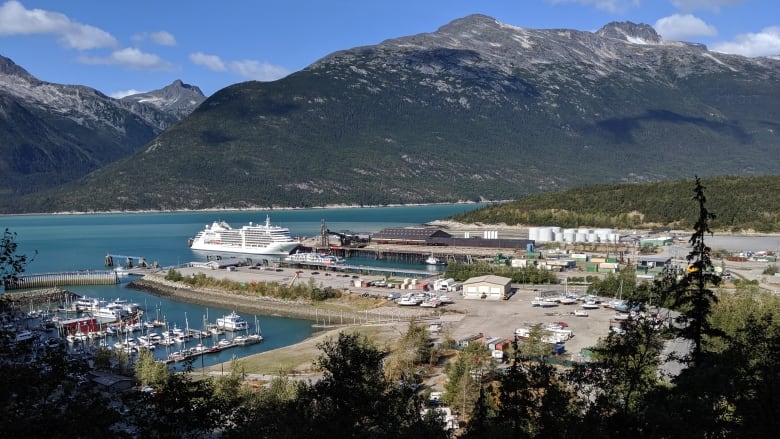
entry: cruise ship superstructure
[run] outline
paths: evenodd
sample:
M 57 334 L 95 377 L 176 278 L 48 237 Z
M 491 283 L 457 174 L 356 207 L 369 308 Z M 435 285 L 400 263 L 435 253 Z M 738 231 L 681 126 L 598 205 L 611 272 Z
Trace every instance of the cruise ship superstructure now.
M 190 240 L 190 248 L 197 250 L 250 254 L 286 256 L 300 244 L 293 239 L 288 228 L 271 225 L 268 215 L 264 224 L 256 224 L 250 223 L 239 228 L 234 228 L 224 221 L 214 221 L 212 225 L 206 227 Z

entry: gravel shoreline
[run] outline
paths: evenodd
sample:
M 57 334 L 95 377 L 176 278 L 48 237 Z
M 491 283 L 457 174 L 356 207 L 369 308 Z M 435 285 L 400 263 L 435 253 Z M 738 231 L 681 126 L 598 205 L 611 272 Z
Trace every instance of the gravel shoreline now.
M 168 297 L 204 306 L 225 307 L 228 303 L 234 307 L 236 311 L 261 315 L 315 320 L 312 316 L 317 311 L 316 307 L 306 303 L 284 301 L 272 298 L 244 296 L 216 289 L 194 289 L 187 285 L 165 280 L 162 276 L 152 275 L 146 275 L 144 278 L 132 281 L 127 287 L 145 292 L 160 297 Z

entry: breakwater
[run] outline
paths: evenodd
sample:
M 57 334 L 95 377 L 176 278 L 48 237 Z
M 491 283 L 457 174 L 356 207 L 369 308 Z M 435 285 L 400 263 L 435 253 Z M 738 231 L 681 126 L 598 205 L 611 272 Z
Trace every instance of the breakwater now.
M 440 311 L 432 310 L 402 308 L 395 306 L 388 307 L 384 306 L 358 311 L 344 309 L 344 310 L 323 309 L 306 302 L 287 301 L 270 297 L 244 295 L 211 288 L 195 289 L 186 284 L 168 281 L 159 275 L 147 275 L 142 279 L 134 280 L 127 287 L 163 297 L 168 297 L 205 306 L 224 307 L 229 304 L 241 312 L 263 315 L 312 320 L 315 327 L 321 328 L 346 325 L 377 324 L 416 320 L 440 319 Z
M 77 295 L 69 291 L 58 288 L 48 288 L 39 290 L 0 294 L 0 308 L 4 309 L 26 310 L 31 307 L 36 307 L 41 305 L 67 303 L 71 302 Z
M 72 271 L 52 273 L 29 274 L 19 275 L 4 282 L 4 287 L 6 291 L 22 289 L 80 285 L 110 285 L 119 283 L 119 278 L 116 272 L 111 270 L 86 270 L 84 271 Z

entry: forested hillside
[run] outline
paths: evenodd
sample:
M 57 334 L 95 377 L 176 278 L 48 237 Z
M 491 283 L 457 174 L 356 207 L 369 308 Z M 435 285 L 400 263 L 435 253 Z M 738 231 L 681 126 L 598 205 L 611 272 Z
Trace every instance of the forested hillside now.
M 739 175 L 751 176 L 774 175 L 780 167 L 777 137 L 780 127 L 780 61 L 768 58 L 756 59 L 711 52 L 701 45 L 665 41 L 648 25 L 612 22 L 597 32 L 512 27 L 480 14 L 452 21 L 434 32 L 386 40 L 379 44 L 335 52 L 300 71 L 276 81 L 236 83 L 213 94 L 197 110 L 128 157 L 59 189 L 27 195 L 6 207 L 20 212 L 297 207 L 311 207 L 338 204 L 365 205 L 518 199 L 535 193 L 560 191 L 589 184 L 661 181 L 698 176 Z
M 492 224 L 505 223 L 511 225 L 575 227 L 603 227 L 625 229 L 666 227 L 685 228 L 694 223 L 698 212 L 690 200 L 692 196 L 693 180 L 678 180 L 667 182 L 635 184 L 595 185 L 559 192 L 534 195 L 520 200 L 493 205 L 454 216 L 454 220 L 466 223 L 478 222 Z M 711 229 L 730 231 L 780 232 L 780 176 L 765 177 L 714 177 L 702 181 L 707 188 L 708 207 L 717 217 L 711 221 Z

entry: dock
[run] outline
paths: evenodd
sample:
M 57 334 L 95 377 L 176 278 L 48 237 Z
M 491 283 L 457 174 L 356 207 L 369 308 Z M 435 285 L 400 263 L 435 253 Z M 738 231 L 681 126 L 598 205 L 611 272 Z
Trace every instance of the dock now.
M 337 271 L 347 273 L 370 275 L 377 275 L 397 277 L 403 277 L 424 278 L 434 276 L 438 273 L 432 270 L 374 266 L 345 264 L 335 265 L 330 265 L 314 263 L 296 263 L 282 262 L 278 264 L 280 267 L 295 268 L 304 268 L 313 270 L 332 271 Z
M 118 273 L 112 270 L 87 270 L 83 271 L 72 271 L 52 273 L 28 274 L 19 275 L 4 282 L 4 287 L 6 291 L 22 289 L 41 288 L 50 288 L 63 286 L 82 285 L 109 285 L 121 283 L 120 282 Z
M 193 358 L 212 353 L 218 353 L 224 350 L 240 346 L 245 346 L 262 342 L 263 338 L 259 335 L 251 335 L 247 336 L 236 336 L 232 340 L 224 339 L 212 346 L 206 346 L 202 344 L 198 344 L 194 347 L 190 348 L 184 348 L 180 351 L 171 353 L 165 361 L 165 363 L 172 363 L 182 361 Z
M 106 254 L 104 263 L 106 267 L 111 267 L 118 266 L 126 268 L 141 267 L 146 267 L 147 263 L 145 258 L 140 256 L 130 256 L 114 254 Z

